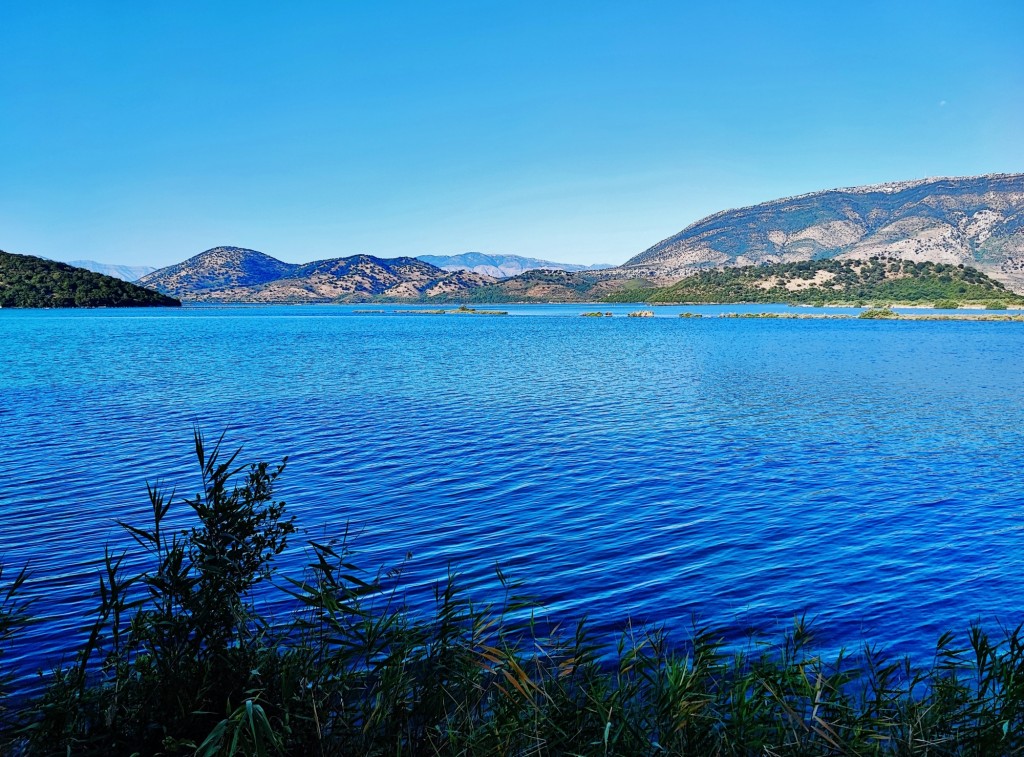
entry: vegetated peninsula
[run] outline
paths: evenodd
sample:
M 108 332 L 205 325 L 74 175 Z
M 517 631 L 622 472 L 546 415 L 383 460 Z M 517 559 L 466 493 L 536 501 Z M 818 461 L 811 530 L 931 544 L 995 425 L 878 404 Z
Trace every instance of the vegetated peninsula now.
M 287 263 L 255 250 L 223 246 L 210 249 L 181 263 L 155 271 L 140 279 L 141 283 L 186 301 L 199 302 L 307 303 L 324 302 L 360 302 L 374 300 L 417 301 L 452 292 L 463 292 L 494 282 L 493 278 L 466 271 L 449 272 L 415 258 L 405 257 L 386 259 L 360 255 L 296 264 Z
M 30 308 L 179 306 L 181 301 L 155 291 L 112 277 L 43 258 L 0 251 L 0 307 Z
M 689 276 L 668 287 L 651 289 L 644 292 L 620 292 L 608 297 L 612 301 L 643 301 L 655 303 L 758 303 L 845 304 L 870 303 L 939 304 L 948 307 L 976 304 L 992 307 L 1024 304 L 1024 296 L 1016 294 L 977 269 L 962 265 L 873 258 L 867 261 L 832 259 L 708 270 Z

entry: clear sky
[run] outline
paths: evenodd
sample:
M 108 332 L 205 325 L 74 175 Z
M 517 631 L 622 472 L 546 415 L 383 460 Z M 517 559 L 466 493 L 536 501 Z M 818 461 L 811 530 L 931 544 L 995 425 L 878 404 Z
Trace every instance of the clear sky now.
M 710 212 L 818 189 L 931 176 L 1024 171 L 1024 1 L 799 2 L 403 2 L 105 2 L 6 0 L 0 9 L 0 249 L 62 259 L 88 258 L 108 263 L 168 265 L 222 243 L 251 247 L 293 262 L 361 253 L 391 256 L 477 251 L 521 254 L 561 261 L 619 263 Z

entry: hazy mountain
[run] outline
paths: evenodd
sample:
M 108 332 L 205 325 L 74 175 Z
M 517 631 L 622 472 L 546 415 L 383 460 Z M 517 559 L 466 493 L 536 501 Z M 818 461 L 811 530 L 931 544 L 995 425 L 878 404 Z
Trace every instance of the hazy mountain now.
M 621 272 L 668 282 L 703 269 L 828 258 L 867 259 L 874 257 L 970 265 L 1020 290 L 1024 284 L 1024 174 L 995 174 L 962 178 L 936 178 L 824 191 L 771 201 L 759 205 L 720 212 L 696 222 L 679 233 L 656 244 L 623 264 Z
M 182 304 L 177 300 L 119 279 L 67 264 L 29 255 L 19 255 L 0 251 L 0 307 L 110 307 L 177 306 Z
M 202 253 L 182 263 L 156 271 L 143 278 L 141 282 L 189 301 L 256 302 L 307 302 L 358 301 L 375 298 L 402 300 L 412 300 L 455 293 L 492 283 L 493 278 L 466 271 L 448 272 L 421 260 L 408 257 L 385 259 L 362 255 L 316 261 L 304 264 L 285 263 L 258 251 L 232 247 L 218 247 Z
M 156 270 L 153 266 L 135 266 L 111 264 L 106 264 L 90 260 L 75 260 L 66 262 L 69 265 L 127 281 L 134 282 L 143 276 Z
M 584 265 L 554 262 L 515 255 L 491 255 L 478 252 L 469 252 L 450 256 L 421 255 L 416 258 L 448 271 L 467 270 L 500 279 L 518 275 L 527 271 L 543 269 L 547 270 L 582 271 L 602 269 L 612 267 L 606 264 Z

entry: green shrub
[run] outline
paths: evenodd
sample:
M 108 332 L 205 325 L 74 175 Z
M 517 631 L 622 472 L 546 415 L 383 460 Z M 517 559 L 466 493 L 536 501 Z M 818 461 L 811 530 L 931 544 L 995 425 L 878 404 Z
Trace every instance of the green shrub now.
M 960 306 L 959 302 L 949 299 L 943 299 L 935 302 L 933 306 L 937 309 L 958 309 Z

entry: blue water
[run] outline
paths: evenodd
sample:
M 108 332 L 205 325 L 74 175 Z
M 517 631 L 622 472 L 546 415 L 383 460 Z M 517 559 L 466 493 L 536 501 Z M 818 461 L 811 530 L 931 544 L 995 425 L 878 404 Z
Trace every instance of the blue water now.
M 560 617 L 586 616 L 609 635 L 631 619 L 666 623 L 682 636 L 695 613 L 741 637 L 747 629 L 781 630 L 796 613 L 815 616 L 824 643 L 834 646 L 880 641 L 895 651 L 926 655 L 940 632 L 978 619 L 1024 620 L 1022 484 L 1024 323 L 679 319 L 678 312 L 722 313 L 771 307 L 659 308 L 655 319 L 577 317 L 589 306 L 508 306 L 509 317 L 417 315 L 392 306 L 283 306 L 132 311 L 0 311 L 0 549 L 9 570 L 30 563 L 37 621 L 8 658 L 26 670 L 51 664 L 66 654 L 94 604 L 97 567 L 105 543 L 135 551 L 113 519 L 146 522 L 148 480 L 191 494 L 198 488 L 191 442 L 193 425 L 244 449 L 247 460 L 291 457 L 278 490 L 311 538 L 340 533 L 351 522 L 358 562 L 370 569 L 404 560 L 414 609 L 429 600 L 429 588 L 453 564 L 480 598 L 496 597 L 495 560 Z M 298 543 L 280 565 L 296 574 L 306 558 Z M 599 306 L 622 315 L 637 307 Z

